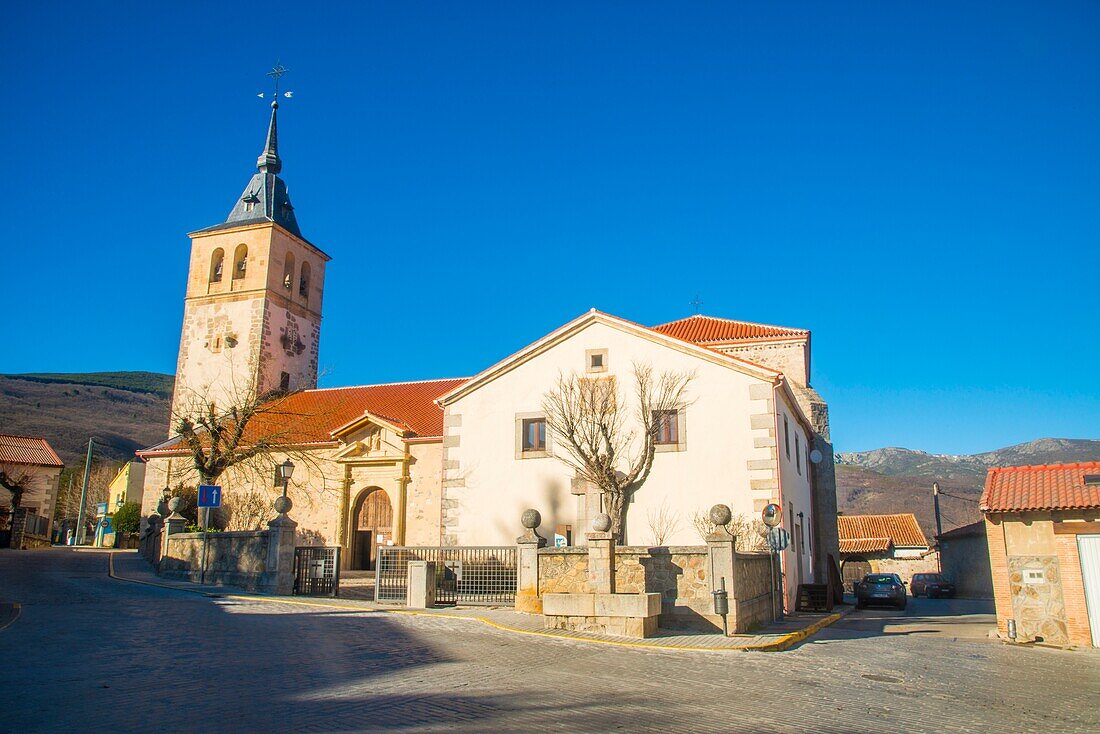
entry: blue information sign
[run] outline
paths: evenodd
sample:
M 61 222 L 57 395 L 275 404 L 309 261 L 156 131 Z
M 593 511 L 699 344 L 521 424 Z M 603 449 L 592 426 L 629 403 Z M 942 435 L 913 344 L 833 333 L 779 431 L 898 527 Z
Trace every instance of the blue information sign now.
M 198 488 L 198 508 L 215 508 L 221 506 L 222 494 L 221 487 L 217 485 L 200 485 Z

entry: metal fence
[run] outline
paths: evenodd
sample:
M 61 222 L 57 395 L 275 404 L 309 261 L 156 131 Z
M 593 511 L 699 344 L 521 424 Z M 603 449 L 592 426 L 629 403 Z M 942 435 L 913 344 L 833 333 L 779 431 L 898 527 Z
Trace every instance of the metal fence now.
M 39 536 L 49 536 L 49 525 L 48 518 L 29 513 L 26 517 L 24 533 Z
M 294 582 L 293 595 L 324 596 L 336 597 L 339 587 L 339 547 L 302 546 L 295 548 Z
M 494 547 L 410 547 L 393 546 L 379 548 L 376 570 L 376 584 L 375 601 L 386 603 L 402 603 L 406 602 L 408 562 L 418 560 L 434 562 L 436 571 L 436 604 L 483 605 L 510 605 L 515 604 L 517 551 L 516 546 Z

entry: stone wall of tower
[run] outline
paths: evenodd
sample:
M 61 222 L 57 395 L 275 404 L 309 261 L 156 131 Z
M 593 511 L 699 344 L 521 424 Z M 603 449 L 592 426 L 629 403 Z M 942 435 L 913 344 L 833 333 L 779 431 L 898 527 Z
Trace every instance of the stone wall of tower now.
M 283 372 L 287 373 L 290 390 L 316 387 L 321 314 L 326 256 L 313 246 L 270 222 L 245 226 L 194 235 L 177 371 L 170 436 L 179 415 L 191 413 L 205 401 L 228 405 L 281 387 Z

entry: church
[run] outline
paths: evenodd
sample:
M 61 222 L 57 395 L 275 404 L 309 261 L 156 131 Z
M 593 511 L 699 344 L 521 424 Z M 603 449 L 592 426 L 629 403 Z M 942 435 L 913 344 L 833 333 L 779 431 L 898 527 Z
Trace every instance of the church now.
M 245 433 L 275 444 L 258 466 L 233 466 L 221 476 L 229 529 L 250 529 L 265 520 L 281 487 L 273 466 L 289 458 L 296 467 L 287 487 L 302 544 L 339 545 L 345 568 L 372 569 L 379 545 L 501 545 L 514 543 L 522 510 L 532 506 L 543 514 L 542 533 L 558 544 L 581 545 L 602 499 L 560 456 L 555 435 L 546 427 L 545 397 L 559 375 L 617 380 L 627 400 L 638 364 L 691 376 L 681 402 L 662 419 L 649 474 L 630 500 L 624 532 L 629 544 L 700 545 L 697 519 L 714 503 L 726 503 L 741 517 L 754 520 L 767 503 L 779 503 L 792 543 L 782 555 L 787 577 L 806 583 L 823 577 L 827 555 L 838 555 L 834 467 L 826 403 L 810 384 L 810 334 L 808 330 L 699 315 L 649 327 L 592 309 L 511 355 L 500 355 L 479 374 L 465 378 L 317 389 L 318 354 L 327 254 L 303 235 L 283 178 L 277 127 L 278 105 L 275 101 L 257 170 L 223 222 L 190 233 L 191 252 L 169 440 L 137 453 L 147 464 L 143 512 L 148 516 L 171 488 L 199 484 L 188 451 L 174 433 L 175 420 L 209 403 L 227 407 L 249 395 L 271 396 Z

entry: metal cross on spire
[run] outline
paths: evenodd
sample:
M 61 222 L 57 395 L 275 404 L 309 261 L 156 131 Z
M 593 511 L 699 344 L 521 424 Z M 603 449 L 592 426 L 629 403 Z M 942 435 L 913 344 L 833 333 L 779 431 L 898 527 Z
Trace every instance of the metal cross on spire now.
M 290 71 L 282 65 L 281 62 L 278 62 L 266 75 L 274 80 L 274 88 L 273 99 L 276 105 L 280 96 L 279 86 L 281 77 Z M 281 96 L 290 99 L 293 95 L 291 91 L 284 91 Z M 257 96 L 261 98 L 265 98 L 265 93 L 261 92 Z
M 694 309 L 695 314 L 700 314 L 700 308 L 704 303 L 704 302 L 697 293 L 695 297 L 692 301 L 688 302 Z

